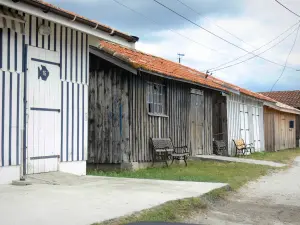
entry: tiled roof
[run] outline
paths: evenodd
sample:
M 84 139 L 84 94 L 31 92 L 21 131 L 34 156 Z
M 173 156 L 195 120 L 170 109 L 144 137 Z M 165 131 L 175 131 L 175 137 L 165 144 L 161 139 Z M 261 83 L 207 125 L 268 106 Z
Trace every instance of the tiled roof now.
M 231 89 L 238 91 L 246 95 L 262 100 L 266 101 L 275 102 L 274 100 L 263 95 L 241 88 L 237 86 L 221 80 L 211 76 L 207 76 L 207 75 L 194 69 L 188 67 L 181 64 L 164 59 L 160 57 L 155 56 L 133 49 L 122 46 L 118 44 L 106 41 L 100 41 L 99 49 L 109 54 L 114 57 L 119 59 L 137 69 L 142 69 L 147 71 L 161 74 L 167 76 L 191 82 L 205 86 L 221 90 L 230 92 Z
M 60 14 L 66 16 L 72 17 L 72 20 L 75 16 L 77 22 L 87 23 L 91 24 L 92 28 L 98 27 L 96 28 L 99 29 L 112 35 L 115 35 L 123 38 L 130 42 L 134 42 L 138 41 L 138 37 L 132 36 L 125 33 L 117 30 L 93 20 L 91 20 L 87 18 L 77 14 L 58 7 L 56 6 L 41 0 L 23 0 L 22 2 L 32 5 L 36 7 L 39 7 L 46 11 L 50 11 L 56 14 Z
M 261 92 L 261 94 L 262 94 L 278 101 L 288 105 L 296 108 L 300 108 L 300 90 L 296 90 L 294 91 L 283 91 L 265 92 Z

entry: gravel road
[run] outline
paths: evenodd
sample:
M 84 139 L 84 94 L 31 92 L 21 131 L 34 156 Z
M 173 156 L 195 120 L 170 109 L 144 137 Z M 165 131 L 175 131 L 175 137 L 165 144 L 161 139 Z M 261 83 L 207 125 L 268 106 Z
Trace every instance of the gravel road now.
M 194 216 L 186 222 L 193 223 L 198 223 L 212 225 L 235 225 L 240 224 L 281 225 L 300 224 L 300 157 L 298 157 L 290 169 L 282 171 L 263 177 L 256 181 L 251 183 L 239 190 L 239 192 L 232 195 L 225 201 L 218 202 L 210 207 L 208 211 L 204 213 L 200 213 Z

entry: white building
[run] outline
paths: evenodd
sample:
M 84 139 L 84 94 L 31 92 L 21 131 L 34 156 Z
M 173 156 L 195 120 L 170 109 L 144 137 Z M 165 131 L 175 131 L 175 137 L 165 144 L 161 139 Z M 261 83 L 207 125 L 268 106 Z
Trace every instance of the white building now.
M 87 142 L 88 89 L 89 77 L 89 46 L 98 47 L 99 39 L 106 39 L 133 48 L 138 38 L 121 32 L 56 7 L 42 1 L 34 0 L 15 1 L 9 0 L 1 0 L 0 5 L 0 53 L 0 102 L 1 106 L 0 115 L 0 183 L 8 183 L 27 174 L 39 173 L 53 171 L 62 171 L 82 175 L 86 174 Z

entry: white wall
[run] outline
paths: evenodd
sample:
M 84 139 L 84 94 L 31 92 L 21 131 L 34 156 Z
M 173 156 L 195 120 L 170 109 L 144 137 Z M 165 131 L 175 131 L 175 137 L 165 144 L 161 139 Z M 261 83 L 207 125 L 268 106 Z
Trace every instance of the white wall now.
M 260 148 L 255 151 L 264 151 L 264 133 L 263 110 L 263 103 L 256 99 L 243 95 L 238 95 L 232 94 L 227 97 L 227 112 L 228 134 L 228 155 L 234 155 L 236 150 L 232 139 L 238 139 L 242 138 L 241 127 L 242 127 L 240 114 L 241 112 L 241 105 L 245 105 L 248 110 L 248 114 L 247 119 L 249 126 L 249 143 L 254 143 L 254 135 L 253 116 L 254 110 L 253 112 L 253 107 L 257 108 L 259 113 L 259 125 L 258 123 L 260 142 Z

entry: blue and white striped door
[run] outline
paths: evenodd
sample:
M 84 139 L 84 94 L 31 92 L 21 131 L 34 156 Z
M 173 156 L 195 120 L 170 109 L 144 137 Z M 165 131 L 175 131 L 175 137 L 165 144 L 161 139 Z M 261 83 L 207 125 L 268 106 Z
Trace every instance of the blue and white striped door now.
M 27 68 L 27 89 L 28 91 L 27 96 L 28 101 L 27 108 L 28 120 L 27 131 L 27 174 L 57 171 L 60 157 L 60 145 L 61 137 L 60 133 L 61 119 L 61 92 L 60 69 L 60 59 L 59 54 L 60 53 L 30 46 L 28 49 Z

